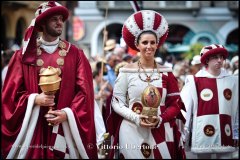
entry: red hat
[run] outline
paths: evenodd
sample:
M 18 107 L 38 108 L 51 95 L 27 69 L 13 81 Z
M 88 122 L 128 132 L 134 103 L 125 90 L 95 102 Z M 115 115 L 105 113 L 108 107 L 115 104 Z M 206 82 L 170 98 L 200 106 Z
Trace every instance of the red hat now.
M 164 17 L 160 14 L 157 12 L 150 10 L 143 10 L 133 14 L 125 21 L 122 29 L 122 33 L 124 40 L 129 47 L 135 50 L 139 51 L 136 46 L 137 42 L 137 39 L 142 32 L 145 31 L 151 31 L 155 33 L 157 37 L 158 48 L 159 47 L 161 46 L 166 39 L 167 38 L 168 30 L 168 24 Z
M 30 26 L 27 29 L 24 36 L 23 43 L 23 49 L 22 51 L 23 57 L 22 59 L 23 63 L 29 64 L 33 64 L 35 62 L 36 58 L 36 45 L 37 31 L 42 31 L 41 25 L 46 19 L 55 14 L 63 15 L 63 21 L 65 21 L 68 17 L 69 13 L 67 8 L 58 3 L 53 1 L 48 1 L 50 2 L 45 2 L 41 4 L 40 5 L 35 13 L 35 17 L 31 22 Z
M 207 46 L 203 47 L 201 51 L 200 52 L 201 59 L 200 59 L 202 64 L 206 65 L 206 61 L 208 57 L 214 55 L 218 54 L 222 54 L 225 60 L 228 56 L 228 52 L 224 47 L 223 45 L 212 44 L 212 45 Z
M 55 14 L 59 14 L 63 16 L 63 21 L 65 21 L 68 17 L 69 13 L 67 8 L 58 3 L 53 1 L 48 1 L 50 2 L 45 2 L 40 5 L 35 13 L 36 21 L 36 23 L 35 21 L 38 30 L 41 31 L 42 31 L 40 27 L 41 24 L 48 18 L 54 15 Z

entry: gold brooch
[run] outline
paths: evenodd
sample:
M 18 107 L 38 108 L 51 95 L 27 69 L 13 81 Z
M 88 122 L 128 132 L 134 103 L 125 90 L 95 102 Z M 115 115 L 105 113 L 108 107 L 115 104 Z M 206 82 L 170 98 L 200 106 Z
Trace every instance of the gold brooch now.
M 211 125 L 206 125 L 203 130 L 204 130 L 204 134 L 207 136 L 209 136 L 209 137 L 214 135 L 215 131 L 215 128 Z
M 58 44 L 58 48 L 60 48 L 60 50 L 58 52 L 59 56 L 62 56 L 56 60 L 56 62 L 59 67 L 64 65 L 64 58 L 60 58 L 63 57 L 65 57 L 67 55 L 67 51 L 64 49 L 66 48 L 66 44 L 60 39 L 60 40 Z M 42 50 L 40 49 L 41 41 L 39 37 L 37 40 L 37 56 L 40 56 L 42 54 Z M 44 61 L 40 58 L 38 58 L 36 62 L 37 66 L 41 67 L 42 66 L 44 65 Z M 61 69 L 59 68 L 57 68 L 59 73 L 61 74 Z M 40 74 L 44 69 L 43 67 L 41 70 L 40 68 Z
M 137 102 L 135 102 L 132 107 L 132 109 L 135 113 L 140 114 L 142 111 L 143 107 L 141 103 Z
M 66 50 L 62 49 L 59 51 L 59 55 L 63 57 L 64 56 L 66 56 L 67 52 Z
M 37 66 L 40 66 L 38 67 L 43 66 L 44 62 L 43 60 L 39 58 L 39 60 L 38 58 L 36 64 L 37 62 Z
M 203 89 L 200 93 L 200 96 L 202 100 L 206 101 L 210 101 L 213 97 L 213 93 L 211 89 L 207 88 Z
M 151 150 L 150 145 L 146 143 L 142 143 L 141 147 L 141 151 L 142 153 L 145 158 L 149 158 L 151 154 Z
M 223 93 L 225 98 L 225 99 L 230 100 L 232 96 L 232 91 L 231 90 L 227 88 L 228 89 L 225 89 Z
M 65 49 L 66 48 L 66 44 L 64 42 L 60 41 L 59 43 L 59 47 L 62 49 Z
M 64 64 L 64 59 L 62 58 L 58 58 L 57 61 L 56 61 L 59 66 L 63 66 Z

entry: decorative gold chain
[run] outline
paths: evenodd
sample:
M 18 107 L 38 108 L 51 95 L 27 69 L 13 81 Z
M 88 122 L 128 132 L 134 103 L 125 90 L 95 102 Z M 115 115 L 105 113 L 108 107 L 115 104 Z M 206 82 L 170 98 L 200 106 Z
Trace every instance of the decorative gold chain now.
M 60 67 L 64 65 L 64 58 L 67 54 L 66 48 L 66 44 L 60 39 L 58 45 L 58 46 L 61 50 L 60 49 L 58 53 L 60 57 L 60 58 L 57 59 L 56 62 L 57 63 L 59 67 L 58 69 L 61 75 L 61 71 Z M 41 43 L 40 39 L 37 39 L 37 56 L 39 56 L 43 53 L 42 52 L 40 48 Z M 40 58 L 38 58 L 36 64 L 37 62 L 37 66 L 42 67 L 44 63 L 44 61 Z M 45 69 L 47 68 L 41 68 L 40 73 Z
M 139 66 L 138 71 L 139 75 L 138 75 L 141 80 L 145 82 L 149 82 L 148 83 L 155 81 L 153 80 L 159 80 L 160 76 L 160 73 L 158 69 L 157 64 L 154 59 L 154 66 L 152 72 L 150 76 L 147 74 L 140 61 L 139 59 L 138 61 L 138 68 Z M 152 76 L 154 72 L 155 67 L 157 69 L 157 73 L 159 74 L 157 78 L 151 79 Z M 147 78 L 145 80 L 143 79 L 142 78 L 140 74 L 142 74 L 140 72 L 140 68 L 144 70 L 143 71 Z

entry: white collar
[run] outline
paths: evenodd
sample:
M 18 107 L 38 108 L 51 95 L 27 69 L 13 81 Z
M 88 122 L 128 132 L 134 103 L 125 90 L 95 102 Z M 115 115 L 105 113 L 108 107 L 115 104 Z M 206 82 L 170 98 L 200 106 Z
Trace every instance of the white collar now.
M 42 37 L 40 37 L 41 45 L 48 46 L 53 46 L 58 44 L 60 40 L 59 36 L 56 40 L 55 40 L 51 42 L 49 42 L 45 41 Z
M 211 74 L 205 69 L 202 69 L 198 72 L 197 72 L 195 76 L 198 77 L 214 78 L 222 78 L 228 76 L 230 75 L 225 71 L 227 70 L 221 69 L 221 70 L 220 74 L 217 76 L 215 76 Z

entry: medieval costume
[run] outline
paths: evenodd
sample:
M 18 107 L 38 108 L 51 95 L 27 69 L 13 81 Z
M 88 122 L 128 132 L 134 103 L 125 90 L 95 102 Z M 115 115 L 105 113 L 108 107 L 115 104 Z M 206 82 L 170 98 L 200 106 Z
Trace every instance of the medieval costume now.
M 39 17 L 43 19 L 57 12 L 64 15 L 64 21 L 68 16 L 68 12 L 66 8 L 55 2 L 45 2 L 38 8 L 37 12 L 36 25 L 34 18 L 24 37 L 25 44 L 22 49 L 18 50 L 13 56 L 9 64 L 9 68 L 3 88 L 2 95 L 2 127 L 2 140 L 1 145 L 3 158 L 43 159 L 66 158 L 97 158 L 97 145 L 103 141 L 103 134 L 105 131 L 103 121 L 97 106 L 93 99 L 94 95 L 93 93 L 92 74 L 90 65 L 82 50 L 66 41 L 59 38 L 52 42 L 47 42 L 40 38 L 36 40 L 36 28 L 40 22 Z M 64 110 L 67 116 L 67 121 L 54 126 L 49 126 L 44 116 L 48 111 L 48 107 L 42 107 L 34 104 L 35 96 L 42 92 L 39 86 L 39 74 L 43 68 L 47 68 L 49 65 L 60 70 L 61 83 L 60 88 L 55 95 L 55 103 L 54 110 Z
M 141 103 L 141 95 L 143 91 L 148 85 L 147 83 L 142 81 L 139 79 L 137 70 L 125 69 L 120 68 L 120 73 L 116 81 L 114 92 L 114 97 L 112 101 L 112 105 L 115 112 L 122 116 L 122 121 L 119 127 L 119 132 L 115 136 L 115 137 L 119 136 L 119 140 L 118 147 L 120 150 L 120 157 L 122 156 L 125 158 L 141 158 L 139 159 L 148 158 L 153 159 L 158 158 L 162 159 L 169 158 L 183 158 L 184 149 L 183 148 L 183 142 L 181 138 L 181 133 L 176 123 L 176 117 L 181 109 L 178 101 L 180 97 L 179 94 L 179 90 L 175 79 L 170 68 L 160 68 L 161 71 L 159 80 L 154 81 L 150 84 L 158 88 L 160 93 L 161 97 L 160 107 L 158 107 L 158 114 L 162 116 L 162 121 L 158 128 L 144 128 L 139 126 L 139 120 L 137 115 L 141 113 L 142 108 Z M 159 77 L 159 75 L 155 69 L 153 78 Z M 129 103 L 128 105 L 126 97 L 127 93 L 129 98 Z M 151 73 L 150 69 L 148 72 Z
M 120 68 L 119 74 L 115 82 L 112 101 L 112 107 L 110 116 L 108 119 L 108 128 L 113 139 L 111 149 L 113 149 L 110 155 L 110 157 L 130 159 L 143 159 L 147 158 L 152 159 L 168 159 L 185 158 L 185 153 L 183 145 L 182 133 L 185 120 L 180 111 L 184 106 L 181 101 L 177 81 L 172 73 L 172 69 L 164 66 L 159 67 L 154 60 L 154 56 L 151 57 L 155 67 L 152 69 L 145 69 L 141 66 L 141 62 L 138 61 L 138 68 Z M 138 37 L 143 31 L 151 31 L 151 33 L 156 35 L 156 48 L 160 46 L 164 41 L 166 39 L 168 27 L 167 23 L 163 16 L 154 11 L 148 10 L 143 10 L 131 15 L 125 22 L 123 28 L 123 37 L 128 46 L 129 46 L 137 51 L 136 45 Z M 156 114 L 160 120 L 156 127 L 144 127 L 140 125 L 140 115 L 145 114 L 145 112 Z M 151 123 L 150 118 L 145 120 Z M 177 124 L 183 124 L 179 127 Z
M 187 112 L 186 117 L 186 123 L 185 127 L 186 133 L 186 145 L 190 145 L 192 152 L 200 155 L 205 155 L 213 153 L 221 154 L 222 153 L 226 155 L 234 151 L 236 149 L 233 145 L 233 139 L 238 139 L 238 97 L 236 97 L 238 94 L 238 77 L 230 75 L 228 75 L 226 71 L 220 68 L 220 73 L 218 76 L 214 76 L 208 72 L 208 68 L 200 70 L 195 76 L 190 75 L 186 77 L 186 81 L 181 93 L 181 96 L 186 107 Z M 206 65 L 206 61 L 209 56 L 213 56 L 217 54 L 222 54 L 225 60 L 228 54 L 225 48 L 221 45 L 214 45 L 216 44 L 204 47 L 201 52 L 201 60 L 202 64 Z

